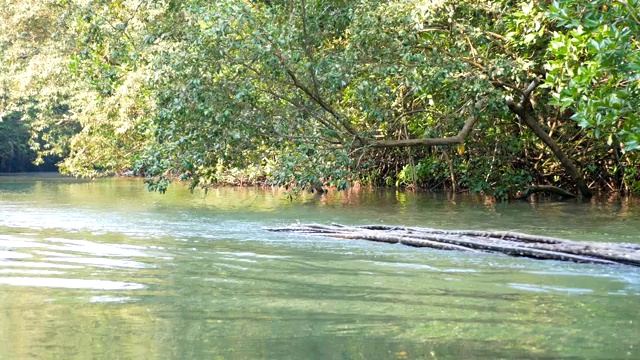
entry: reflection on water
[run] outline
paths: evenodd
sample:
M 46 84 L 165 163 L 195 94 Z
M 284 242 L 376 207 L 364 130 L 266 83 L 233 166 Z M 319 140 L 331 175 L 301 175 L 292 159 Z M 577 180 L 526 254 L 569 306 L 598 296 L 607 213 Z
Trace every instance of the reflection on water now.
M 57 288 L 82 289 L 97 290 L 132 290 L 144 288 L 140 284 L 103 280 L 93 280 L 75 279 L 52 277 L 45 278 L 43 277 L 0 277 L 0 284 L 23 286 L 48 287 Z
M 466 254 L 393 245 L 264 232 L 261 227 L 301 222 L 382 223 L 441 228 L 515 230 L 582 240 L 639 242 L 640 206 L 631 199 L 596 199 L 588 203 L 493 203 L 479 197 L 362 190 L 318 196 L 309 195 L 291 202 L 278 191 L 216 188 L 208 194 L 192 194 L 177 185 L 164 195 L 145 192 L 136 179 L 108 179 L 90 182 L 62 178 L 0 177 L 0 358 L 166 358 L 297 359 L 546 358 L 638 359 L 640 316 L 637 310 L 640 299 L 640 270 L 628 267 L 609 267 L 514 258 L 492 254 Z

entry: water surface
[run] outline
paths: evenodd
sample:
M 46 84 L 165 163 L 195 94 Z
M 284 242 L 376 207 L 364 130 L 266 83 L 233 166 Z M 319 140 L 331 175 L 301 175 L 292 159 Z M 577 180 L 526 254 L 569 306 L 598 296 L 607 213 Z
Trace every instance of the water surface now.
M 598 199 L 588 202 L 494 204 L 479 197 L 423 194 L 365 189 L 321 196 L 305 196 L 291 201 L 280 191 L 224 188 L 192 194 L 180 186 L 171 187 L 167 194 L 147 193 L 138 179 L 109 179 L 85 181 L 45 176 L 1 176 L 0 181 L 0 359 L 54 358 L 75 359 L 192 359 L 445 359 L 449 358 L 632 359 L 640 358 L 640 271 L 633 267 L 589 265 L 413 248 L 394 245 L 265 232 L 262 227 L 304 222 L 359 224 L 396 224 L 454 229 L 511 230 L 590 241 L 640 243 L 640 202 L 628 199 Z

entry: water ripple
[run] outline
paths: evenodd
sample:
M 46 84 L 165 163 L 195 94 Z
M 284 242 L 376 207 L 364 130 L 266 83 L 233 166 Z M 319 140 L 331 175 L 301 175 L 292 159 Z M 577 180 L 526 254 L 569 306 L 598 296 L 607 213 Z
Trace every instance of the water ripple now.
M 132 290 L 143 289 L 145 286 L 141 284 L 128 282 L 104 280 L 90 280 L 84 279 L 62 278 L 36 277 L 0 277 L 0 284 L 6 285 L 23 286 L 43 287 L 54 288 L 80 289 L 101 290 Z
M 44 237 L 38 233 L 26 236 L 0 235 L 0 285 L 100 290 L 136 290 L 147 286 L 141 283 L 125 281 L 131 277 L 151 279 L 155 277 L 145 269 L 156 269 L 156 265 L 151 263 L 161 255 L 165 255 L 163 249 L 132 245 L 101 242 L 99 237 L 95 242 L 83 239 L 71 239 L 60 237 Z M 93 279 L 97 274 L 104 279 Z
M 81 264 L 85 264 L 98 267 L 107 267 L 109 268 L 113 267 L 136 268 L 140 269 L 148 267 L 146 264 L 140 262 L 128 260 L 123 260 L 104 258 L 85 258 L 69 257 L 65 258 L 57 257 L 51 257 L 47 258 L 43 258 L 42 260 L 55 262 L 56 261 L 74 263 Z

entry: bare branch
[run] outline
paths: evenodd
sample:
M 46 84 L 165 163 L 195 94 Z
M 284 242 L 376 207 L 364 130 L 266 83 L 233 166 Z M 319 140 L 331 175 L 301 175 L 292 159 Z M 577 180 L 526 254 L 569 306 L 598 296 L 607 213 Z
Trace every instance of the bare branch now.
M 524 97 L 528 100 L 533 90 L 535 90 L 538 86 L 540 82 L 540 81 L 539 77 L 536 77 L 527 87 L 523 92 Z
M 423 108 L 419 108 L 421 109 L 416 109 L 405 112 L 401 114 L 394 119 L 394 122 L 396 122 L 401 119 L 408 116 L 418 113 L 426 112 L 427 110 Z
M 507 88 L 511 89 L 515 91 L 521 95 L 524 96 L 524 94 L 522 90 L 515 85 L 516 84 L 501 82 L 503 81 L 492 80 L 491 83 L 494 87 L 500 87 Z
M 465 139 L 473 128 L 477 120 L 476 114 L 472 112 L 467 118 L 462 128 L 458 134 L 450 137 L 434 138 L 407 139 L 403 140 L 382 140 L 370 142 L 368 146 L 376 148 L 409 147 L 426 146 L 432 146 L 443 145 L 443 146 L 463 143 Z M 475 108 L 482 108 L 485 102 L 481 100 L 475 103 Z
M 494 32 L 488 31 L 484 31 L 485 34 L 489 35 L 498 39 L 502 41 L 507 41 L 507 38 L 501 35 Z
M 449 28 L 445 27 L 437 26 L 429 26 L 431 27 L 426 27 L 419 30 L 418 29 L 418 33 L 423 33 L 435 31 L 441 31 L 448 32 L 450 31 Z

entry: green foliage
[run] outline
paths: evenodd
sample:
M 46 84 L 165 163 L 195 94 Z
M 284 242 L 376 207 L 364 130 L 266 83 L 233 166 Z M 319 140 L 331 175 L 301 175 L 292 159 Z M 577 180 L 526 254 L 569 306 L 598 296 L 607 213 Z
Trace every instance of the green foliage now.
M 70 110 L 77 87 L 65 73 L 67 57 L 71 52 L 72 42 L 68 31 L 65 7 L 57 1 L 17 1 L 0 0 L 0 78 L 0 118 L 3 135 L 8 136 L 8 140 L 0 145 L 6 149 L 11 148 L 10 152 L 5 152 L 5 160 L 20 165 L 18 169 L 25 170 L 34 168 L 29 163 L 41 164 L 57 160 L 69 154 L 69 139 L 78 129 L 78 124 Z
M 549 16 L 557 22 L 559 29 L 553 33 L 553 38 L 549 47 L 550 59 L 546 66 L 548 70 L 546 79 L 549 87 L 553 87 L 554 104 L 564 109 L 568 108 L 575 112 L 572 118 L 597 137 L 606 137 L 608 144 L 620 144 L 625 151 L 640 149 L 640 112 L 636 103 L 640 96 L 640 29 L 640 2 L 636 0 L 620 1 L 584 1 L 562 0 L 554 2 L 548 11 Z
M 283 185 L 295 190 L 330 185 L 342 190 L 354 181 L 375 185 L 466 189 L 508 198 L 532 183 L 558 183 L 567 177 L 558 160 L 505 106 L 505 97 L 518 98 L 534 77 L 544 79 L 541 88 L 534 91 L 532 108 L 541 124 L 596 184 L 628 190 L 636 190 L 640 176 L 634 169 L 638 164 L 638 112 L 632 101 L 639 97 L 637 0 L 606 2 L 558 1 L 547 7 L 546 1 L 366 1 L 324 0 L 244 2 L 234 0 L 208 1 L 203 0 L 136 2 L 99 0 L 88 2 L 31 0 L 20 3 L 3 0 L 2 5 L 3 28 L 1 85 L 3 114 L 20 111 L 31 132 L 31 146 L 41 155 L 64 155 L 60 170 L 79 176 L 100 176 L 131 170 L 146 177 L 149 189 L 164 192 L 173 179 L 188 181 L 193 189 L 222 183 Z M 371 144 L 399 140 L 455 136 L 471 114 L 479 119 L 464 143 L 449 149 L 439 147 L 387 148 Z
M 19 112 L 5 117 L 0 123 L 0 172 L 18 172 L 27 170 L 33 155 L 28 146 L 29 134 L 28 128 L 20 120 Z

